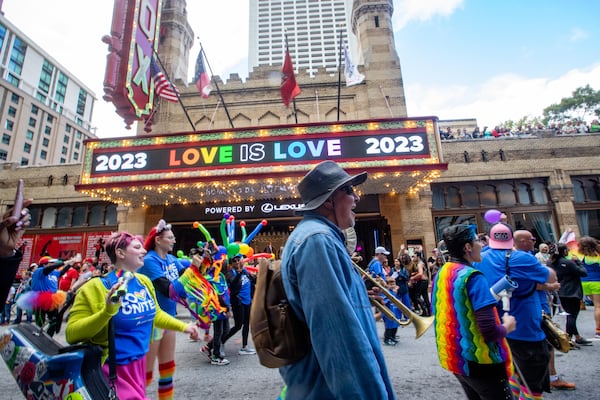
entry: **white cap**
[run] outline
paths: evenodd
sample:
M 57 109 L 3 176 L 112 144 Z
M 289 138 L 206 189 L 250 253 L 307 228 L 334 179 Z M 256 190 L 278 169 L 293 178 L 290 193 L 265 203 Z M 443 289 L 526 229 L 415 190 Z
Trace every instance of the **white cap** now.
M 386 247 L 380 246 L 375 249 L 375 254 L 380 254 L 389 255 L 390 253 L 389 251 L 384 248 Z

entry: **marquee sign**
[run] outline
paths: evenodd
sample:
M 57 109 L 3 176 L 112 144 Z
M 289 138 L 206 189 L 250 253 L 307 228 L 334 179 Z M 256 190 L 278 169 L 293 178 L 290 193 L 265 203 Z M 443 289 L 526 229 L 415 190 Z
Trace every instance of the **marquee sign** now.
M 78 190 L 97 190 L 104 196 L 112 196 L 106 188 L 116 187 L 124 197 L 123 188 L 133 186 L 133 190 L 160 190 L 160 185 L 195 185 L 195 194 L 203 199 L 258 197 L 269 198 L 267 184 L 289 195 L 295 195 L 295 184 L 311 167 L 324 160 L 334 160 L 350 171 L 368 171 L 398 177 L 410 171 L 429 171 L 447 169 L 440 156 L 436 118 L 426 118 L 358 121 L 322 124 L 313 124 L 165 135 L 146 136 L 133 138 L 86 141 L 81 184 L 77 186 Z M 414 178 L 424 177 L 417 174 L 410 174 Z M 148 194 L 142 201 L 149 202 Z
M 115 0 L 114 5 L 112 26 L 110 36 L 104 36 L 102 40 L 109 45 L 104 84 L 105 100 L 113 102 L 119 115 L 123 117 L 128 126 L 145 115 L 149 115 L 152 109 L 154 93 L 154 84 L 151 78 L 150 66 L 154 51 L 157 50 L 160 25 L 160 14 L 162 7 L 162 0 Z

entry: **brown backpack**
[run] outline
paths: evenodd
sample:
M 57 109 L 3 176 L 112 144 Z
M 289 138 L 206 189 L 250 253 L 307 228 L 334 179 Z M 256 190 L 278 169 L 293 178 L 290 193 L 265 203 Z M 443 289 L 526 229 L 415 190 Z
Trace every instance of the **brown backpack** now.
M 259 263 L 259 268 L 250 317 L 250 327 L 253 341 L 260 363 L 264 366 L 270 368 L 278 368 L 296 362 L 308 354 L 310 347 L 310 338 L 307 325 L 297 317 L 287 299 L 281 277 L 280 261 L 270 261 L 262 258 Z

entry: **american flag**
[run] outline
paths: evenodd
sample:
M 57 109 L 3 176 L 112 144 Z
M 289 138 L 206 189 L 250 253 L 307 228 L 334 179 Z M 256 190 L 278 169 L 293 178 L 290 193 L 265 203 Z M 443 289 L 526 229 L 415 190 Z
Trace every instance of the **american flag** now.
M 178 97 L 179 91 L 174 84 L 169 81 L 159 67 L 154 58 L 152 58 L 150 67 L 152 78 L 154 82 L 155 88 L 155 93 L 160 97 L 172 102 L 178 102 Z

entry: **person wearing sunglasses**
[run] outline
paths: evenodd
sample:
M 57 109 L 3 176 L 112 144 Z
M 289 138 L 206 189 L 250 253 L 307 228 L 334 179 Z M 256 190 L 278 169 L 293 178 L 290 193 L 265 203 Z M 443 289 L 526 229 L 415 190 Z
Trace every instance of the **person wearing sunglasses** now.
M 304 217 L 292 232 L 284 247 L 281 266 L 283 285 L 290 304 L 298 318 L 307 323 L 311 342 L 308 354 L 298 361 L 279 369 L 287 388 L 286 396 L 287 400 L 332 398 L 357 399 L 394 399 L 395 395 L 389 378 L 368 295 L 362 278 L 354 268 L 345 244 L 344 230 L 354 227 L 355 221 L 355 208 L 360 199 L 354 188 L 367 180 L 367 172 L 351 176 L 338 164 L 332 161 L 323 161 L 310 170 L 299 183 L 297 188 L 304 206 L 298 212 Z

